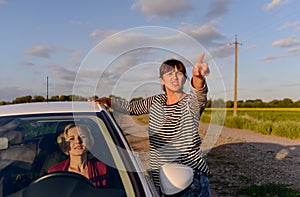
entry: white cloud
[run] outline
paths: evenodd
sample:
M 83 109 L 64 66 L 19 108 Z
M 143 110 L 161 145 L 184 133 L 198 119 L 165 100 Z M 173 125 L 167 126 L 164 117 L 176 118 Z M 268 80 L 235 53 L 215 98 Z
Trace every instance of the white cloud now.
M 179 28 L 179 30 L 180 30 L 195 38 L 197 40 L 203 45 L 206 47 L 213 47 L 221 45 L 223 45 L 225 40 L 226 40 L 226 35 L 219 32 L 217 28 L 218 22 L 219 21 L 213 20 L 200 26 L 196 26 L 189 24 L 184 25 Z
M 233 55 L 234 53 L 234 45 L 228 45 L 230 44 L 221 46 L 215 48 L 210 51 L 211 56 L 215 58 L 225 58 Z
M 300 20 L 292 22 L 286 22 L 278 28 L 280 30 L 291 27 L 296 27 L 300 25 Z
M 116 54 L 123 53 L 131 49 L 136 49 L 142 46 L 144 47 L 159 46 L 169 48 L 177 47 L 181 44 L 181 46 L 188 44 L 186 43 L 181 43 L 187 41 L 181 32 L 183 32 L 197 40 L 201 44 L 206 48 L 212 48 L 216 47 L 221 46 L 230 42 L 227 38 L 225 34 L 221 33 L 217 28 L 218 24 L 218 20 L 212 20 L 200 26 L 196 26 L 191 24 L 185 24 L 179 27 L 177 32 L 176 28 L 173 30 L 166 28 L 153 27 L 153 30 L 148 27 L 135 29 L 132 29 L 128 31 L 121 31 L 112 35 L 105 38 L 95 49 L 101 54 L 105 53 L 114 55 Z M 107 35 L 112 34 L 112 32 L 105 31 L 101 30 L 96 30 L 91 34 L 94 38 L 98 38 Z M 164 31 L 166 35 L 159 35 Z M 161 33 L 156 35 L 156 31 Z M 152 31 L 149 34 L 149 29 Z
M 143 13 L 150 17 L 151 18 L 155 17 L 176 16 L 181 15 L 186 12 L 191 10 L 193 6 L 187 1 L 189 0 L 135 0 L 131 7 L 133 9 L 138 9 Z
M 142 46 L 151 46 L 155 45 L 155 43 L 159 42 L 155 37 L 147 34 L 147 32 L 144 33 L 143 31 L 137 31 L 137 32 L 133 29 L 132 31 L 118 32 L 118 33 L 111 36 L 107 37 L 102 41 L 98 44 L 93 53 L 99 53 L 99 55 L 104 55 L 105 53 L 114 55 L 127 52 L 130 50 L 135 49 L 135 50 Z
M 131 74 L 133 70 L 137 71 L 140 66 L 147 61 L 147 59 L 146 61 L 148 55 L 151 55 L 151 49 L 143 49 L 139 50 L 136 50 L 118 57 L 116 60 L 106 67 L 106 68 L 101 77 L 101 80 L 107 81 L 106 80 L 113 82 L 111 81 L 116 81 L 120 79 L 122 75 L 123 77 L 128 74 L 127 73 L 127 72 Z M 130 80 L 136 80 L 137 76 L 133 77 L 132 78 L 132 75 Z M 137 72 L 133 72 L 133 73 L 137 74 Z M 127 80 L 128 82 L 128 77 Z
M 281 0 L 273 0 L 265 6 L 265 10 L 271 10 L 279 6 L 283 1 Z
M 35 46 L 26 50 L 25 53 L 29 55 L 40 57 L 47 58 L 51 57 L 50 56 L 54 51 L 54 47 L 50 46 L 36 45 L 38 46 Z
M 60 79 L 68 81 L 74 81 L 76 75 L 76 71 L 70 70 L 67 69 L 57 64 L 50 64 L 52 65 L 47 65 L 48 68 L 53 72 L 55 77 L 58 79 Z
M 284 56 L 278 55 L 267 55 L 269 56 L 265 56 L 260 60 L 265 61 L 269 61 L 282 58 Z
M 249 51 L 258 47 L 257 45 L 252 45 L 244 48 L 245 51 Z
M 49 75 L 49 91 L 50 95 L 53 95 L 52 91 L 53 92 L 58 95 L 63 94 L 74 94 L 72 93 L 79 95 L 82 93 L 78 91 L 77 90 L 78 88 L 73 92 L 75 86 L 81 88 L 83 92 L 87 90 L 88 89 L 94 89 L 90 87 L 95 84 L 97 77 L 97 71 L 95 70 L 81 69 L 80 72 L 80 76 L 79 78 L 77 77 L 78 71 L 76 68 L 72 67 L 72 69 L 69 69 L 57 64 L 51 64 L 46 66 L 50 70 Z M 83 96 L 92 96 L 89 94 L 83 94 Z
M 103 39 L 114 34 L 118 32 L 119 31 L 113 30 L 101 30 L 97 29 L 95 30 L 89 35 L 93 38 L 99 40 Z
M 71 65 L 77 68 L 78 67 L 80 66 L 80 62 L 84 59 L 84 57 L 86 54 L 80 51 L 74 51 L 74 52 L 70 54 L 70 55 L 67 59 L 67 61 L 66 59 L 67 64 Z
M 293 53 L 300 52 L 300 48 L 292 48 L 288 49 L 288 52 Z
M 289 37 L 287 38 L 281 39 L 273 42 L 272 45 L 275 46 L 282 47 L 286 48 L 300 45 L 300 40 L 296 39 L 298 38 L 293 37 Z
M 22 64 L 26 66 L 31 66 L 29 67 L 36 65 L 34 63 L 27 61 L 23 61 Z
M 229 42 L 224 35 L 217 30 L 218 21 L 211 21 L 201 26 L 185 25 L 180 27 L 178 30 L 161 27 L 156 27 L 134 28 L 128 31 L 122 31 L 108 37 L 98 44 L 94 49 L 86 58 L 79 73 L 79 77 L 86 80 L 85 83 L 90 80 L 92 84 L 98 81 L 97 92 L 102 95 L 106 91 L 115 91 L 117 87 L 123 87 L 121 84 L 127 85 L 127 88 L 120 88 L 123 92 L 132 90 L 130 88 L 137 87 L 132 83 L 152 83 L 158 81 L 158 67 L 162 61 L 171 56 L 178 55 L 178 58 L 186 58 L 191 61 L 194 56 L 198 57 L 199 50 L 203 49 L 195 42 L 195 38 L 206 48 L 211 48 L 220 47 L 212 51 L 214 57 L 227 57 L 233 54 L 234 49 L 230 49 Z M 91 69 L 95 69 L 95 72 L 87 78 L 83 71 L 88 71 L 85 69 Z M 93 35 L 97 38 L 97 33 L 106 32 L 100 30 Z M 141 68 L 151 68 L 152 73 Z M 81 91 L 83 88 L 78 88 L 83 83 L 79 83 L 77 89 Z M 93 92 L 96 88 L 94 87 L 88 91 Z M 229 46 L 223 46 L 225 42 Z M 94 73 L 99 73 L 94 77 Z M 85 91 L 89 90 L 85 87 L 84 87 Z M 88 95 L 92 95 L 90 92 Z
M 6 0 L 0 0 L 0 5 L 3 5 L 8 3 L 8 1 Z
M 209 9 L 206 15 L 209 17 L 216 17 L 227 13 L 228 11 L 228 6 L 230 6 L 230 4 L 234 1 L 232 0 L 216 0 L 214 1 L 209 1 L 211 2 L 209 8 Z

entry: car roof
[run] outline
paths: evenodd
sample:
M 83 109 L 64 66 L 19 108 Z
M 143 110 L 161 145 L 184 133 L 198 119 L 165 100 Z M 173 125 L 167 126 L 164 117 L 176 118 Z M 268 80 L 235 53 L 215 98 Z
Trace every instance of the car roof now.
M 91 102 L 83 101 L 74 102 L 41 102 L 33 103 L 13 104 L 0 106 L 0 117 L 3 116 L 16 115 L 37 114 L 52 113 L 73 112 L 98 112 L 102 110 L 101 106 L 100 105 L 100 109 Z

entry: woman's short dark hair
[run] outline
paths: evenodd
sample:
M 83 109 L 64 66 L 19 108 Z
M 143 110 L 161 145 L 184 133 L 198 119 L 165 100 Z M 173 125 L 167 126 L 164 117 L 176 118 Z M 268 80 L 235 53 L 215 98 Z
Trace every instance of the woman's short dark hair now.
M 186 69 L 184 65 L 181 61 L 174 59 L 171 59 L 164 61 L 161 66 L 160 69 L 160 77 L 164 76 L 162 75 L 168 72 L 173 70 L 173 69 L 177 68 L 177 70 L 183 73 L 186 78 L 187 78 Z

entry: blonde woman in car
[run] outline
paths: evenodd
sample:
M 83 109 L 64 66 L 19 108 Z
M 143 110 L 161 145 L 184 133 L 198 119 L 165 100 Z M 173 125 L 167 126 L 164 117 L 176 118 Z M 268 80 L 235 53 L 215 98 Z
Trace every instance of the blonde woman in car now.
M 88 151 L 87 147 L 89 142 L 90 144 L 92 140 L 90 128 L 88 126 L 81 124 L 70 124 L 65 127 L 63 132 L 57 137 L 57 142 L 61 150 L 67 155 L 69 155 L 69 158 L 51 167 L 48 171 L 48 173 L 60 171 L 67 171 L 74 172 L 80 174 L 84 176 L 93 182 L 94 186 L 101 188 L 107 188 L 109 183 L 108 176 L 108 169 L 106 165 L 100 161 L 95 158 L 89 159 L 88 156 Z

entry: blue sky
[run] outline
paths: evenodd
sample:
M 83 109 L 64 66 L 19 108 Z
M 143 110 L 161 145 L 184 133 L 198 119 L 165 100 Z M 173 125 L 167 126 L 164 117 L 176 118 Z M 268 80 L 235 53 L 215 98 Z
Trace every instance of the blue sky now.
M 209 98 L 214 99 L 222 98 L 226 100 L 233 100 L 234 56 L 234 48 L 235 34 L 240 42 L 238 61 L 238 100 L 257 99 L 268 101 L 275 99 L 291 98 L 295 101 L 300 100 L 300 64 L 300 1 L 296 0 L 155 0 L 149 1 L 145 0 L 119 1 L 114 0 L 60 1 L 56 0 L 50 1 L 30 0 L 24 1 L 0 0 L 1 47 L 0 60 L 0 101 L 11 101 L 17 97 L 28 95 L 38 95 L 46 97 L 46 81 L 47 75 L 49 80 L 49 96 L 75 94 L 85 96 L 115 94 L 126 97 L 145 96 L 161 92 L 158 77 L 158 69 L 159 63 L 168 58 L 178 58 L 184 61 L 190 71 L 192 63 L 196 61 L 201 51 L 206 53 L 205 60 L 209 62 L 212 71 L 207 80 L 210 91 Z

